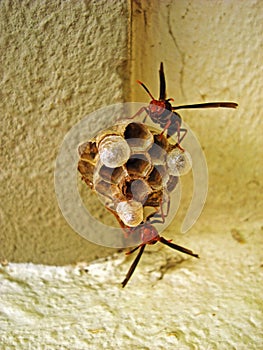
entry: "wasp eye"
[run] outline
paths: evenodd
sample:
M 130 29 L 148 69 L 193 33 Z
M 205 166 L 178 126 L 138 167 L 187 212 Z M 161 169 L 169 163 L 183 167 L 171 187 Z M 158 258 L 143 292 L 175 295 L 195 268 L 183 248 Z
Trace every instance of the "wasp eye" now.
M 133 200 L 128 200 L 130 201 L 125 201 L 119 202 L 116 208 L 116 211 L 120 218 L 124 224 L 130 227 L 135 227 L 139 225 L 143 220 L 143 207 L 141 203 Z
M 179 148 L 175 148 L 169 153 L 167 157 L 167 161 L 168 171 L 170 175 L 179 176 L 186 174 L 192 167 L 192 161 L 191 156 L 189 152 L 180 150 Z
M 129 159 L 130 155 L 130 149 L 128 144 L 121 136 L 113 135 L 109 135 L 111 136 L 107 136 L 100 142 L 98 151 L 99 151 L 100 158 L 102 163 L 107 166 L 107 167 L 112 168 L 118 167 L 122 165 Z

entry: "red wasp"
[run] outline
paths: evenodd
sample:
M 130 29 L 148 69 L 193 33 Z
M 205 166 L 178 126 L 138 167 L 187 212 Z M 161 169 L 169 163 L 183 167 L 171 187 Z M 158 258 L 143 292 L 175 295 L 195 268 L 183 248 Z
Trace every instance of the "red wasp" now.
M 198 254 L 193 253 L 192 251 L 184 247 L 175 244 L 170 241 L 172 240 L 166 240 L 164 237 L 160 236 L 157 230 L 153 225 L 155 223 L 164 223 L 164 218 L 168 215 L 169 207 L 168 205 L 167 212 L 164 216 L 162 207 L 162 203 L 160 207 L 161 214 L 156 214 L 156 212 L 148 215 L 145 221 L 139 225 L 135 227 L 130 227 L 124 224 L 121 220 L 118 215 L 113 209 L 106 208 L 114 214 L 124 232 L 126 237 L 130 235 L 135 235 L 140 237 L 142 243 L 125 254 L 127 255 L 131 254 L 137 250 L 140 249 L 127 274 L 125 278 L 122 282 L 122 287 L 124 288 L 130 279 L 138 264 L 142 255 L 147 244 L 152 245 L 160 242 L 174 249 L 197 258 L 199 258 Z M 149 221 L 153 217 L 162 217 L 162 220 L 156 219 Z
M 232 102 L 213 102 L 196 104 L 176 106 L 171 105 L 170 101 L 175 101 L 171 98 L 166 99 L 166 84 L 164 72 L 163 67 L 163 63 L 161 62 L 159 71 L 160 87 L 159 100 L 155 99 L 149 90 L 141 81 L 137 81 L 146 91 L 151 98 L 152 99 L 148 107 L 142 107 L 133 117 L 133 118 L 139 115 L 145 111 L 147 114 L 143 121 L 144 123 L 148 115 L 153 122 L 159 124 L 163 130 L 161 136 L 167 129 L 167 138 L 177 133 L 178 143 L 182 141 L 186 134 L 188 130 L 181 128 L 182 120 L 181 116 L 174 111 L 181 109 L 188 109 L 211 108 L 236 108 L 239 104 Z M 181 136 L 179 135 L 181 132 L 185 133 Z
M 131 266 L 125 278 L 122 283 L 122 287 L 124 288 L 126 284 L 127 284 L 133 273 L 142 255 L 147 244 L 152 245 L 158 242 L 160 242 L 174 249 L 197 258 L 199 258 L 198 254 L 194 254 L 191 250 L 175 244 L 170 241 L 172 240 L 167 240 L 163 237 L 159 235 L 157 230 L 152 224 L 160 221 L 152 221 L 151 223 L 147 221 L 146 223 L 141 226 L 134 228 L 129 228 L 130 231 L 137 230 L 139 229 L 140 231 L 142 243 L 130 251 L 125 254 L 127 255 L 131 254 L 140 248 L 139 252 L 136 257 Z M 128 232 L 131 233 L 133 232 Z

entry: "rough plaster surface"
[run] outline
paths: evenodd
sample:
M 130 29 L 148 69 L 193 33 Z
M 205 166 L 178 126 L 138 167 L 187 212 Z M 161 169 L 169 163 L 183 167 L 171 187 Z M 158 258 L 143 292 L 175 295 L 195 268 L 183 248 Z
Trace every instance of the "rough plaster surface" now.
M 225 215 L 224 223 L 234 220 L 237 226 L 244 220 L 248 224 L 262 219 L 262 180 L 263 168 L 261 159 L 263 146 L 262 99 L 262 58 L 263 3 L 259 1 L 138 1 L 134 2 L 132 28 L 133 37 L 132 58 L 133 66 L 132 70 L 133 80 L 139 79 L 144 82 L 154 95 L 158 98 L 158 72 L 160 61 L 163 61 L 167 80 L 168 97 L 174 97 L 174 105 L 213 101 L 236 101 L 240 107 L 236 110 L 181 110 L 180 114 L 197 136 L 204 150 L 207 159 L 209 174 L 209 192 L 203 217 L 206 222 L 212 226 L 220 224 L 218 217 Z M 149 101 L 149 98 L 141 87 L 133 83 L 132 89 L 134 100 Z M 182 210 L 187 206 L 187 201 L 182 203 Z
M 1 199 L 0 216 L 1 220 L 0 257 L 13 261 L 53 264 L 64 264 L 76 262 L 80 259 L 92 259 L 102 255 L 105 248 L 91 244 L 80 237 L 70 228 L 62 216 L 58 207 L 54 189 L 54 167 L 59 148 L 67 131 L 80 120 L 91 112 L 103 106 L 123 101 L 124 70 L 127 75 L 128 41 L 128 13 L 126 1 L 5 1 L 0 2 L 1 49 L 0 81 L 1 97 L 0 103 L 1 123 Z
M 56 267 L 28 264 L 11 264 L 0 269 L 1 296 L 0 311 L 0 349 L 68 349 L 72 350 L 101 349 L 127 349 L 162 350 L 171 349 L 190 350 L 194 349 L 217 350 L 263 350 L 263 317 L 262 288 L 263 270 L 262 239 L 259 227 L 254 227 L 253 232 L 243 232 L 244 243 L 240 243 L 229 234 L 226 241 L 225 233 L 208 232 L 199 237 L 197 233 L 192 235 L 192 241 L 186 238 L 181 243 L 193 248 L 201 254 L 199 260 L 180 255 L 165 247 L 158 246 L 148 247 L 130 283 L 123 289 L 119 286 L 131 263 L 131 259 L 125 260 L 124 255 L 119 254 L 107 259 L 102 259 L 88 264 L 82 263 L 76 266 Z

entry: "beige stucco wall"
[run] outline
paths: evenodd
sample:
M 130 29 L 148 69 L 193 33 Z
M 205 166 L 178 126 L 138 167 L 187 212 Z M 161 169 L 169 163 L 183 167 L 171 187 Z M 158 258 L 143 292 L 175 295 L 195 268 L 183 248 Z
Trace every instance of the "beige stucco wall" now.
M 133 80 L 140 79 L 148 86 L 153 94 L 158 98 L 158 76 L 159 62 L 164 60 L 168 86 L 168 96 L 175 98 L 175 105 L 200 102 L 217 101 L 236 101 L 239 105 L 238 110 L 184 110 L 180 114 L 198 137 L 207 158 L 209 177 L 209 191 L 204 213 L 192 230 L 202 230 L 207 228 L 222 229 L 228 232 L 233 228 L 242 229 L 242 227 L 262 220 L 262 182 L 263 168 L 261 159 L 263 146 L 262 99 L 262 31 L 263 9 L 261 1 L 210 1 L 141 1 L 140 5 L 134 6 L 133 31 L 135 38 L 132 54 L 134 65 L 132 72 Z M 140 87 L 132 85 L 134 99 L 146 101 L 148 97 Z M 182 218 L 188 205 L 186 200 L 180 213 Z
M 1 1 L 0 7 L 1 39 L 1 198 L 1 230 L 0 257 L 9 261 L 54 264 L 64 264 L 81 260 L 91 260 L 103 254 L 104 248 L 90 243 L 82 238 L 71 229 L 61 214 L 54 191 L 54 170 L 57 153 L 65 135 L 70 128 L 89 113 L 103 106 L 122 101 L 124 97 L 124 87 L 127 79 L 129 50 L 128 45 L 128 5 L 126 1 L 40 1 Z
M 60 145 L 67 131 L 84 116 L 102 106 L 122 101 L 148 101 L 148 97 L 135 80 L 140 78 L 157 97 L 159 61 L 163 60 L 168 83 L 168 92 L 177 104 L 219 100 L 232 100 L 239 103 L 238 110 L 183 111 L 181 115 L 198 137 L 206 154 L 209 170 L 209 194 L 204 213 L 192 230 L 199 232 L 209 229 L 222 230 L 228 233 L 235 229 L 241 232 L 248 225 L 259 227 L 262 209 L 261 192 L 262 164 L 259 157 L 263 144 L 262 138 L 261 97 L 262 71 L 260 51 L 262 47 L 262 3 L 258 1 L 170 1 L 147 1 L 127 3 L 123 1 L 66 2 L 46 1 L 1 1 L 1 149 L 1 258 L 17 262 L 30 262 L 52 264 L 65 264 L 109 254 L 112 250 L 91 244 L 73 232 L 60 213 L 54 192 L 53 177 L 55 160 Z M 185 214 L 191 192 L 191 184 L 187 182 L 184 190 L 185 196 L 178 218 L 168 231 L 168 235 L 174 234 Z

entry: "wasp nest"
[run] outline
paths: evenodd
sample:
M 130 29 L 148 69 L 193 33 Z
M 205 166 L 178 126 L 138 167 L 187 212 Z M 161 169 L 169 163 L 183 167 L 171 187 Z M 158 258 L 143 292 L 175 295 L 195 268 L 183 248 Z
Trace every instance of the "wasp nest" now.
M 188 153 L 176 145 L 171 144 L 165 136 L 160 137 L 160 132 L 150 128 L 146 125 L 140 123 L 132 122 L 128 124 L 121 124 L 114 126 L 109 130 L 100 132 L 95 138 L 83 144 L 79 148 L 80 159 L 78 165 L 78 169 L 87 185 L 95 191 L 103 202 L 105 206 L 115 213 L 121 222 L 130 227 L 137 227 L 142 221 L 146 220 L 146 208 L 149 207 L 158 213 L 162 204 L 169 201 L 169 193 L 175 188 L 178 181 L 178 177 L 190 169 L 191 165 L 191 159 Z

